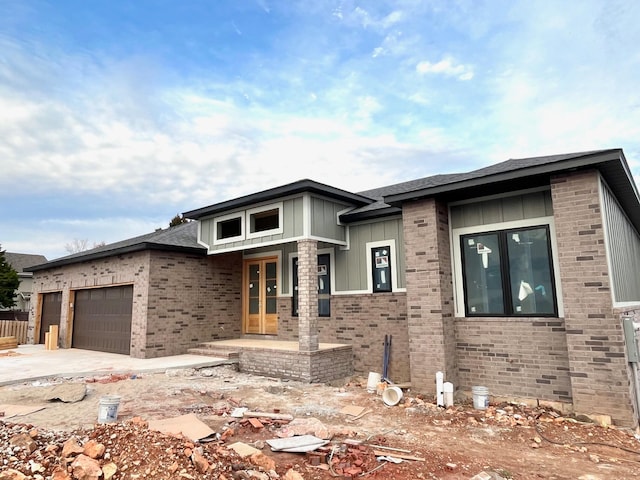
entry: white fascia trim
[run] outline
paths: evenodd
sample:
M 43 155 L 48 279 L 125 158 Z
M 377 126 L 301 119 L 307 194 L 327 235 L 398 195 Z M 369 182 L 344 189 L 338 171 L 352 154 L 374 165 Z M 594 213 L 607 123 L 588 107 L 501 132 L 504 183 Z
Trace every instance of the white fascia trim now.
M 354 209 L 352 208 L 347 208 L 337 212 L 336 216 L 336 220 L 337 224 L 345 228 L 345 234 L 346 244 L 341 246 L 340 245 L 340 249 L 346 251 L 350 250 L 350 224 L 345 224 L 340 221 L 340 216 Z
M 389 293 L 406 293 L 406 288 L 398 288 L 391 291 L 393 292 L 378 292 L 374 294 L 372 291 L 362 290 L 357 290 L 337 291 L 331 294 L 336 296 L 341 295 L 375 295 Z
M 371 252 L 372 249 L 380 247 L 389 246 L 390 250 L 390 255 L 392 259 L 391 272 L 392 292 L 401 291 L 397 287 L 397 263 L 398 265 L 396 250 L 396 243 L 395 239 L 390 239 L 388 240 L 371 242 L 367 242 L 365 246 L 366 254 L 367 289 L 367 293 L 373 293 L 372 267 Z M 384 293 L 383 291 L 378 293 Z
M 310 240 L 315 240 L 319 242 L 331 243 L 336 245 L 343 246 L 348 244 L 344 241 L 323 237 L 314 236 L 310 236 L 306 238 Z
M 213 217 L 213 244 L 216 245 L 226 244 L 244 240 L 245 238 L 246 227 L 245 220 L 245 211 L 240 211 L 238 212 L 232 213 L 217 217 Z M 217 227 L 218 223 L 233 219 L 239 218 L 241 223 L 241 234 L 237 236 L 221 239 L 217 239 Z
M 616 309 L 624 309 L 632 307 L 634 310 L 640 308 L 640 301 L 630 301 L 626 302 L 617 302 L 613 303 L 613 308 Z
M 245 210 L 245 221 L 248 226 L 246 234 L 246 239 L 251 239 L 283 233 L 283 201 L 249 209 Z M 278 227 L 279 228 L 256 232 L 251 232 L 251 215 L 274 209 L 278 209 Z
M 206 242 L 202 241 L 202 222 L 198 220 L 197 231 L 197 243 L 207 248 L 208 254 L 211 252 L 211 245 L 207 244 Z
M 539 225 L 548 225 L 551 245 L 552 262 L 554 271 L 555 291 L 559 317 L 564 317 L 563 298 L 558 255 L 557 237 L 554 220 L 554 216 L 548 216 L 507 222 L 473 226 L 453 229 L 451 234 L 452 258 L 453 272 L 455 316 L 459 318 L 465 318 L 464 305 L 464 293 L 462 271 L 462 264 L 460 246 L 460 236 L 469 234 L 498 231 L 512 229 L 532 227 Z

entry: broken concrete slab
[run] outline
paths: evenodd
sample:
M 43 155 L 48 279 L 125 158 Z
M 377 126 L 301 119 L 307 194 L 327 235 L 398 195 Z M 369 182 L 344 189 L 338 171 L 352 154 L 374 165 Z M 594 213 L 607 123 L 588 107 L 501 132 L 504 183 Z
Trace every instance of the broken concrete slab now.
M 282 438 L 266 440 L 266 443 L 270 445 L 272 451 L 278 451 L 294 453 L 302 453 L 312 451 L 329 443 L 329 440 L 325 440 L 311 435 L 302 435 L 286 438 Z
M 332 439 L 333 434 L 321 421 L 313 417 L 303 418 L 305 419 L 299 418 L 293 419 L 288 425 L 280 429 L 278 436 L 282 438 L 291 437 L 298 435 L 313 435 L 322 439 Z
M 50 401 L 58 400 L 67 403 L 74 403 L 83 400 L 86 395 L 87 389 L 86 384 L 74 383 L 66 383 L 43 388 L 43 400 Z

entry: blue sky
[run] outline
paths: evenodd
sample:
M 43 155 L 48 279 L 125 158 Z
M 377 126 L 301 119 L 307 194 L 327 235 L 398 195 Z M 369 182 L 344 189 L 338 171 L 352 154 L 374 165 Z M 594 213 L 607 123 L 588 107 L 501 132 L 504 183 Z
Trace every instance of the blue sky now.
M 50 260 L 67 254 L 64 247 L 75 239 L 109 243 L 164 227 L 175 214 L 307 177 L 354 192 L 439 173 L 467 171 L 511 158 L 607 148 L 622 147 L 636 178 L 640 173 L 640 3 L 635 0 L 482 1 L 430 0 L 385 1 L 205 0 L 70 1 L 0 0 L 0 246 L 7 251 L 44 254 Z

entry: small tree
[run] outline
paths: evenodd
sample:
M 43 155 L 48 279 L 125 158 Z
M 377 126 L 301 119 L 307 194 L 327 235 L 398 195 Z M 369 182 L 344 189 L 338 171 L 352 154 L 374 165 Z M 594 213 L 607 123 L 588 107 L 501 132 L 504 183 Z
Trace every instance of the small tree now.
M 5 251 L 0 249 L 0 308 L 7 308 L 15 306 L 15 292 L 18 288 L 20 283 L 17 271 L 6 261 L 5 255 Z
M 106 245 L 105 241 L 99 242 L 94 242 L 92 247 L 90 247 L 88 239 L 79 239 L 75 238 L 72 242 L 65 244 L 65 249 L 69 254 L 73 254 L 82 252 L 90 249 L 91 248 L 95 248 Z
M 171 220 L 168 227 L 172 227 L 189 222 L 190 221 L 183 216 L 184 215 L 176 214 Z

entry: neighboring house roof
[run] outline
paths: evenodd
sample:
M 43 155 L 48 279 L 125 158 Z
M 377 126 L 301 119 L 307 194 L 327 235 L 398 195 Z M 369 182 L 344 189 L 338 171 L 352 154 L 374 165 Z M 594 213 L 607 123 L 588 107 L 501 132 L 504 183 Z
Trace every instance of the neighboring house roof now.
M 6 260 L 12 268 L 18 272 L 19 276 L 31 276 L 31 272 L 25 272 L 25 269 L 29 267 L 47 262 L 46 257 L 42 255 L 17 253 L 9 252 L 3 252 Z
M 182 213 L 186 218 L 197 219 L 258 203 L 276 199 L 291 195 L 307 192 L 317 193 L 334 199 L 339 200 L 358 206 L 374 203 L 372 199 L 308 179 L 305 179 L 288 184 L 241 197 Z
M 155 250 L 176 251 L 206 255 L 207 249 L 197 243 L 197 222 L 188 222 L 171 228 L 158 230 L 151 233 L 106 245 L 53 260 L 46 263 L 33 266 L 27 269 L 32 272 L 70 264 L 134 252 L 146 250 Z

